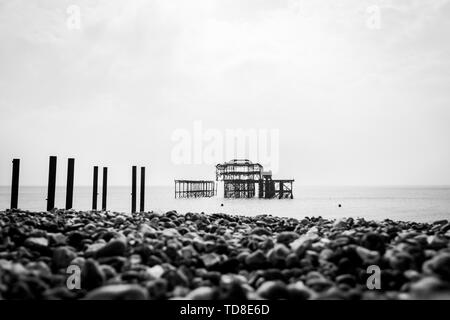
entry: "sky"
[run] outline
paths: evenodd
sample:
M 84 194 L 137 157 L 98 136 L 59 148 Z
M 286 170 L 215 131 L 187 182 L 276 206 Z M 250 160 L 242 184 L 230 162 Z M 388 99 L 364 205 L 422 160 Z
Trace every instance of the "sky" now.
M 75 185 L 91 185 L 93 165 L 109 167 L 110 185 L 130 185 L 132 165 L 147 166 L 147 183 L 151 185 L 173 185 L 173 179 L 214 179 L 214 163 L 230 160 L 229 156 L 216 151 L 229 148 L 226 142 L 229 134 L 247 130 L 258 134 L 258 148 L 252 160 L 261 162 L 279 178 L 292 178 L 300 185 L 450 185 L 450 0 L 191 0 L 82 1 L 48 0 L 0 0 L 0 185 L 11 185 L 11 159 L 21 158 L 20 185 L 47 185 L 49 155 L 58 155 L 58 185 L 64 185 L 68 157 L 75 157 Z M 250 155 L 236 151 L 235 158 L 246 158 Z M 265 136 L 270 148 L 263 148 Z M 215 157 L 206 156 L 212 150 Z

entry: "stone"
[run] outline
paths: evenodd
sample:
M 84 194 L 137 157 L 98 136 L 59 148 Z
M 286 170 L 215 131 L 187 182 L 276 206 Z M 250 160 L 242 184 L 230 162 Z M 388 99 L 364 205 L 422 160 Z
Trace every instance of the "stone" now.
M 336 229 L 347 229 L 348 227 L 348 225 L 346 219 L 340 219 L 336 220 L 333 224 L 333 227 Z
M 425 299 L 444 300 L 450 300 L 450 285 L 448 282 L 444 282 L 437 277 L 429 276 L 430 277 L 425 277 L 416 282 L 411 285 L 410 290 L 410 296 L 412 299 L 427 300 Z
M 440 232 L 445 233 L 450 230 L 450 223 L 448 223 L 444 225 L 440 228 Z
M 324 278 L 313 278 L 315 279 L 310 279 L 306 281 L 306 285 L 310 288 L 316 292 L 320 293 L 332 287 L 333 283 L 330 281 Z
M 361 242 L 361 246 L 373 251 L 378 251 L 382 255 L 385 251 L 385 246 L 386 248 L 385 242 L 383 238 L 380 234 L 373 232 L 367 232 L 362 238 Z
M 100 265 L 100 269 L 103 274 L 106 281 L 110 279 L 114 278 L 117 276 L 117 272 L 116 271 L 112 266 L 106 265 Z
M 287 287 L 288 295 L 288 299 L 291 300 L 307 300 L 312 298 L 315 294 L 310 288 L 306 287 L 302 281 L 297 281 L 297 282 L 289 284 Z
M 147 288 L 149 296 L 151 299 L 156 300 L 162 299 L 166 297 L 168 289 L 168 284 L 166 279 L 157 279 L 147 283 Z
M 370 250 L 364 247 L 359 246 L 357 247 L 356 248 L 356 252 L 364 263 L 370 265 L 378 264 L 380 257 L 380 256 L 379 252 Z
M 245 261 L 246 265 L 252 268 L 257 268 L 262 267 L 267 263 L 267 259 L 265 255 L 261 250 L 258 250 L 248 255 L 245 259 Z
M 413 267 L 413 263 L 414 259 L 413 258 L 408 252 L 402 252 L 394 252 L 388 255 L 387 256 L 390 265 L 392 269 L 403 271 L 410 269 Z
M 286 258 L 286 266 L 287 268 L 291 268 L 298 267 L 300 264 L 300 262 L 297 255 L 294 253 L 290 253 Z
M 291 247 L 293 251 L 298 252 L 308 245 L 309 243 L 313 242 L 319 238 L 318 231 L 316 227 L 311 227 L 306 233 L 302 235 L 297 239 L 290 243 L 290 247 Z
M 133 284 L 112 284 L 114 285 L 109 285 L 98 288 L 88 293 L 85 298 L 87 300 L 148 300 L 148 294 L 146 289 L 139 285 Z
M 269 230 L 265 228 L 259 227 L 255 228 L 251 231 L 251 234 L 261 235 L 259 236 L 265 235 L 269 236 L 272 235 L 272 232 Z
M 139 228 L 139 232 L 143 234 L 145 236 L 153 235 L 156 234 L 156 229 L 155 229 L 150 226 L 146 224 L 141 224 Z
M 289 297 L 289 293 L 286 286 L 283 282 L 279 281 L 269 281 L 262 283 L 257 290 L 257 294 L 262 298 L 270 300 L 286 299 Z
M 59 247 L 54 249 L 53 254 L 52 261 L 52 265 L 55 269 L 66 268 L 70 265 L 71 261 L 77 257 L 76 253 L 70 248 L 68 247 Z
M 155 265 L 147 270 L 147 271 L 153 278 L 157 279 L 161 277 L 164 273 L 165 272 L 164 268 L 160 265 Z
M 97 228 L 94 223 L 88 223 L 90 224 L 86 224 L 83 229 L 88 233 L 92 233 L 96 232 Z
M 73 247 L 79 250 L 83 248 L 84 246 L 83 241 L 86 237 L 86 234 L 78 231 L 73 231 L 68 234 L 67 243 L 68 245 Z
M 77 296 L 75 292 L 71 291 L 65 287 L 58 287 L 50 289 L 46 290 L 43 294 L 43 297 L 47 300 L 71 300 L 76 299 Z
M 105 245 L 99 249 L 97 250 L 95 255 L 97 258 L 106 257 L 120 256 L 124 256 L 127 249 L 127 243 L 123 241 L 118 239 L 114 239 L 109 242 Z
M 198 287 L 190 292 L 186 297 L 187 299 L 192 300 L 214 300 L 217 291 L 210 287 Z
M 270 263 L 275 266 L 277 265 L 281 265 L 285 264 L 285 261 L 287 257 L 290 253 L 290 251 L 285 245 L 281 244 L 277 244 L 274 248 L 269 251 L 267 256 Z
M 123 224 L 126 220 L 126 218 L 122 216 L 118 216 L 114 219 L 113 220 L 114 224 L 119 225 Z
M 280 232 L 277 236 L 277 242 L 280 243 L 287 245 L 298 238 L 299 238 L 299 234 L 295 232 L 289 231 L 283 231 L 285 232 Z
M 337 284 L 344 284 L 350 287 L 355 287 L 357 282 L 355 276 L 354 276 L 350 274 L 343 274 L 338 276 L 337 276 L 335 280 Z
M 180 236 L 179 232 L 174 228 L 167 228 L 162 231 L 162 234 L 163 236 L 171 238 L 178 237 Z
M 209 268 L 221 262 L 220 256 L 214 253 L 209 253 L 207 254 L 203 254 L 201 257 L 202 260 L 206 268 Z
M 186 246 L 181 249 L 181 255 L 184 259 L 188 259 L 188 260 L 193 258 L 193 257 L 197 255 L 197 253 L 193 246 L 191 245 L 187 246 Z
M 32 249 L 38 249 L 47 248 L 49 244 L 49 242 L 47 238 L 41 237 L 31 237 L 26 239 L 24 245 L 29 248 Z
M 105 277 L 102 270 L 96 261 L 92 259 L 87 259 L 83 267 L 81 275 L 81 285 L 83 289 L 91 290 L 96 288 L 102 286 L 105 280 Z
M 66 236 L 61 233 L 49 233 L 48 235 L 50 242 L 55 244 L 56 245 L 65 245 L 67 242 L 67 236 Z
M 85 251 L 85 256 L 90 257 L 90 256 L 94 256 L 98 250 L 104 247 L 106 243 L 102 241 L 103 242 L 98 242 L 88 245 Z
M 437 255 L 430 260 L 426 261 L 423 265 L 423 271 L 428 274 L 433 274 L 437 276 L 443 280 L 446 281 L 450 282 L 450 253 L 442 253 Z

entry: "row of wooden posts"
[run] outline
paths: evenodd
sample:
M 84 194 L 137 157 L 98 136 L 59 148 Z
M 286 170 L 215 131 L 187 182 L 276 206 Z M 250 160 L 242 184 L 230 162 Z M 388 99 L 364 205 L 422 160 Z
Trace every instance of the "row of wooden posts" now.
M 55 207 L 56 175 L 57 163 L 57 156 L 50 156 L 49 163 L 49 173 L 47 195 L 47 211 L 52 211 Z M 13 159 L 11 194 L 11 200 L 10 209 L 18 209 L 19 187 L 19 181 L 20 159 Z M 68 165 L 66 191 L 66 210 L 72 209 L 73 205 L 74 172 L 75 164 L 75 158 L 68 158 Z M 132 166 L 132 181 L 131 204 L 131 212 L 136 213 L 137 179 L 137 166 Z M 94 166 L 93 171 L 92 210 L 97 210 L 98 182 L 98 166 Z M 108 167 L 103 167 L 102 200 L 102 211 L 107 211 L 107 183 Z M 140 194 L 140 212 L 145 211 L 145 167 L 141 167 Z

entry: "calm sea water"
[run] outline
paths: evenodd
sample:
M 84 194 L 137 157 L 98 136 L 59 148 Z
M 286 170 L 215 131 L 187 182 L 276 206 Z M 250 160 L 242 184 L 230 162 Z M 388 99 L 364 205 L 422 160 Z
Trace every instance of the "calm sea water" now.
M 278 216 L 301 218 L 307 216 L 321 216 L 327 218 L 352 217 L 363 217 L 368 219 L 381 220 L 387 218 L 397 220 L 423 221 L 427 222 L 443 219 L 450 219 L 450 187 L 310 187 L 294 186 L 294 199 L 225 199 L 219 196 L 211 198 L 183 199 L 174 199 L 174 187 L 147 187 L 146 192 L 146 210 L 161 212 L 176 210 L 181 213 L 191 212 L 201 212 L 210 213 L 219 212 L 246 215 L 270 214 Z M 33 210 L 45 210 L 46 204 L 46 187 L 21 187 L 19 193 L 19 208 Z M 108 210 L 123 212 L 129 212 L 131 207 L 131 187 L 108 187 Z M 90 187 L 75 187 L 74 194 L 74 209 L 83 210 L 90 210 L 92 200 Z M 0 209 L 8 208 L 10 203 L 10 187 L 0 187 Z M 56 207 L 63 208 L 65 203 L 65 187 L 58 187 L 56 193 Z M 101 194 L 98 198 L 99 208 L 101 205 Z M 338 204 L 343 205 L 339 209 Z

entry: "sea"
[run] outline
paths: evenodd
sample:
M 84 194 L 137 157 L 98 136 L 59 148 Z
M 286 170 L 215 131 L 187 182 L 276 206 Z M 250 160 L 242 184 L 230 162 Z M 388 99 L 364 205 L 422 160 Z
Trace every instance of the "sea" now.
M 305 217 L 320 216 L 331 219 L 347 217 L 360 218 L 379 221 L 386 219 L 422 222 L 431 222 L 444 219 L 450 219 L 450 186 L 428 187 L 343 187 L 294 186 L 294 199 L 226 199 L 219 195 L 209 198 L 201 198 L 175 199 L 174 186 L 148 186 L 145 191 L 145 211 L 163 212 L 174 210 L 180 213 L 193 212 L 216 213 L 251 216 L 269 214 L 274 216 L 289 217 L 300 219 Z M 26 210 L 43 211 L 46 207 L 47 187 L 27 186 L 21 186 L 19 190 L 19 208 Z M 107 197 L 107 210 L 127 213 L 131 212 L 131 187 L 123 186 L 109 186 Z M 73 208 L 77 210 L 90 210 L 92 203 L 92 188 L 84 186 L 74 186 Z M 0 211 L 10 207 L 10 187 L 0 187 Z M 65 187 L 56 187 L 56 207 L 62 209 L 65 205 Z M 98 207 L 101 208 L 101 193 L 98 197 Z M 139 209 L 139 194 L 136 201 Z

